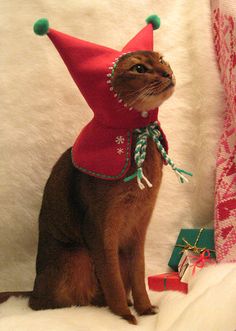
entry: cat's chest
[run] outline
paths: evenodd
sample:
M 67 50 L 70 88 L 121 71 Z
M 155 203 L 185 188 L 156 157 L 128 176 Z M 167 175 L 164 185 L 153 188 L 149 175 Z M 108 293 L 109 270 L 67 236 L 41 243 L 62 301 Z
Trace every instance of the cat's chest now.
M 131 183 L 126 183 L 126 188 L 123 193 L 123 197 L 120 200 L 118 209 L 121 209 L 121 220 L 119 235 L 120 247 L 125 246 L 128 244 L 140 234 L 145 232 L 150 220 L 155 204 L 161 182 L 162 174 L 163 161 L 155 145 L 152 141 L 148 141 L 146 158 L 143 167 L 143 173 L 153 185 L 150 189 L 146 184 L 146 189 L 140 190 L 140 189 L 135 178 Z
M 89 218 L 93 222 L 100 225 L 104 232 L 118 235 L 119 247 L 125 247 L 132 243 L 133 238 L 137 238 L 137 234 L 145 232 L 151 216 L 156 200 L 162 177 L 162 173 L 163 161 L 153 141 L 148 139 L 146 156 L 143 165 L 143 173 L 153 185 L 150 189 L 147 185 L 142 191 L 138 186 L 137 179 L 133 178 L 131 181 L 125 182 L 123 178 L 117 181 L 106 181 L 78 172 L 77 183 L 77 195 L 81 204 L 82 203 L 83 209 L 87 211 Z M 134 148 L 137 141 L 133 141 L 131 160 L 132 158 L 132 162 L 130 168 L 126 176 L 132 175 L 138 169 L 134 160 Z
M 152 139 L 148 138 L 147 140 L 146 151 L 142 167 L 143 174 L 153 186 L 150 189 L 144 179 L 140 181 L 145 185 L 145 189 L 141 190 L 137 184 L 137 178 L 133 178 L 135 179 L 128 183 L 133 185 L 127 185 L 127 192 L 133 194 L 137 199 L 150 198 L 149 194 L 151 197 L 158 188 L 159 188 L 162 175 L 163 160 L 159 152 L 155 143 Z M 131 165 L 127 175 L 128 178 L 130 174 L 134 173 L 137 169 L 137 165 L 135 159 L 135 153 L 136 139 L 133 139 L 133 143 L 131 155 Z

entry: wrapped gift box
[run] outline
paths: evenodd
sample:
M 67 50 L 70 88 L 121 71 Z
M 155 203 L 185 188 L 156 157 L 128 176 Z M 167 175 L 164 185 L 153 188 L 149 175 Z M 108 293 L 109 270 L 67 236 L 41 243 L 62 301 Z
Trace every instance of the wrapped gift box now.
M 178 265 L 178 271 L 180 278 L 182 278 L 184 274 L 187 269 L 193 271 L 193 265 L 196 260 L 196 257 L 197 259 L 199 255 L 195 254 L 190 251 L 184 251 Z M 199 270 L 196 265 L 195 270 L 195 272 L 194 273 L 198 271 Z
M 178 271 L 178 265 L 184 251 L 189 250 L 195 254 L 198 248 L 198 254 L 205 249 L 210 250 L 211 257 L 215 259 L 214 244 L 214 229 L 201 229 L 181 229 L 174 248 L 170 259 L 168 264 L 174 271 Z
M 195 254 L 190 251 L 185 251 L 182 256 L 179 263 L 178 267 L 178 271 L 181 281 L 182 282 L 187 283 L 201 270 L 205 267 L 211 264 L 216 264 L 215 259 L 211 258 L 210 256 L 210 252 L 208 251 L 204 251 L 200 254 Z
M 181 282 L 180 279 L 178 272 L 173 272 L 169 273 L 166 273 L 158 275 L 150 276 L 148 278 L 148 285 L 150 290 L 157 291 L 167 291 L 165 290 L 179 291 L 185 293 L 189 292 L 188 291 L 188 284 Z

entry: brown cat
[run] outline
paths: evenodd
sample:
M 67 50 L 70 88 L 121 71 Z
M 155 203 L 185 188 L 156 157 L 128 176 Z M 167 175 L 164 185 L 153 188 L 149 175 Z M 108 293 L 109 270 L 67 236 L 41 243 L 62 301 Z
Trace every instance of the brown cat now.
M 30 295 L 29 306 L 34 310 L 66 307 L 74 305 L 90 305 L 107 306 L 115 313 L 133 324 L 137 323 L 129 308 L 131 292 L 135 309 L 140 315 L 154 314 L 155 310 L 148 297 L 145 286 L 144 245 L 147 228 L 152 214 L 161 181 L 163 161 L 153 141 L 148 139 L 147 154 L 143 167 L 143 171 L 151 182 L 153 187 L 141 190 L 134 181 L 126 182 L 122 179 L 112 181 L 108 181 L 90 176 L 81 172 L 73 166 L 71 158 L 71 149 L 67 150 L 61 157 L 53 168 L 45 188 L 39 220 L 39 236 L 35 283 L 32 293 L 24 293 Z M 121 57 L 114 71 L 111 83 L 119 97 L 129 106 L 143 113 L 158 107 L 173 94 L 175 82 L 171 68 L 158 53 L 149 51 L 140 51 L 127 54 Z M 137 166 L 133 160 L 127 176 L 135 172 Z M 3 293 L 0 297 L 0 302 L 5 300 L 13 293 Z M 136 143 L 136 135 L 134 135 L 132 152 Z

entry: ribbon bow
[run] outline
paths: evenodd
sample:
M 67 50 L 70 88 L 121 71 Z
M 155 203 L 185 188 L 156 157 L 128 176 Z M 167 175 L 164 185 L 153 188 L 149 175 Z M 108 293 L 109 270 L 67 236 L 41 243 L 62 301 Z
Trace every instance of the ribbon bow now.
M 141 191 L 145 188 L 144 184 L 140 181 L 144 180 L 148 186 L 148 187 L 152 187 L 152 185 L 148 179 L 144 176 L 142 168 L 143 163 L 146 157 L 147 140 L 149 136 L 156 144 L 157 148 L 168 165 L 170 165 L 179 179 L 181 183 L 188 182 L 188 180 L 183 174 L 190 176 L 192 176 L 192 173 L 186 171 L 176 167 L 174 163 L 169 157 L 163 146 L 160 141 L 161 133 L 157 122 L 154 122 L 146 127 L 140 129 L 136 129 L 134 132 L 138 134 L 137 139 L 136 148 L 135 146 L 134 156 L 135 162 L 137 166 L 137 171 L 130 176 L 125 178 L 124 181 L 127 182 L 137 177 L 137 182 Z
M 192 275 L 194 275 L 197 267 L 201 269 L 205 266 L 206 262 L 210 263 L 214 263 L 214 261 L 210 259 L 210 252 L 207 248 L 207 250 L 205 250 L 198 256 L 193 256 L 191 257 L 192 261 L 196 260 L 195 261 L 192 265 L 193 266 Z
M 204 228 L 202 228 L 200 229 L 194 244 L 193 245 L 188 242 L 185 238 L 182 238 L 182 240 L 185 244 L 186 245 L 181 244 L 177 244 L 174 246 L 179 247 L 183 248 L 182 249 L 180 252 L 180 254 L 184 252 L 185 250 L 189 250 L 196 254 L 200 254 L 205 251 L 214 252 L 216 251 L 212 249 L 206 249 L 206 247 L 197 247 L 198 243 L 199 240 L 201 235 L 204 230 Z

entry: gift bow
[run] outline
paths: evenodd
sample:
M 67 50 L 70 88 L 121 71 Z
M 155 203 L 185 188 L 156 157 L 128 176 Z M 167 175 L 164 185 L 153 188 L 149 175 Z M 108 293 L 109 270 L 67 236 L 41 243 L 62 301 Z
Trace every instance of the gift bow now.
M 201 269 L 205 266 L 206 262 L 211 263 L 216 263 L 210 257 L 210 250 L 206 249 L 198 256 L 193 256 L 191 257 L 192 261 L 196 260 L 195 261 L 191 266 L 193 266 L 192 275 L 194 275 L 197 267 Z
M 196 239 L 195 243 L 192 245 L 184 238 L 182 238 L 182 240 L 185 244 L 186 245 L 178 244 L 174 245 L 177 247 L 181 247 L 183 249 L 180 252 L 180 254 L 184 252 L 185 250 L 189 250 L 194 252 L 196 254 L 200 254 L 207 250 L 207 251 L 211 252 L 215 252 L 215 250 L 210 249 L 206 249 L 206 247 L 197 247 L 198 242 L 202 233 L 204 229 L 205 228 L 201 228 Z

